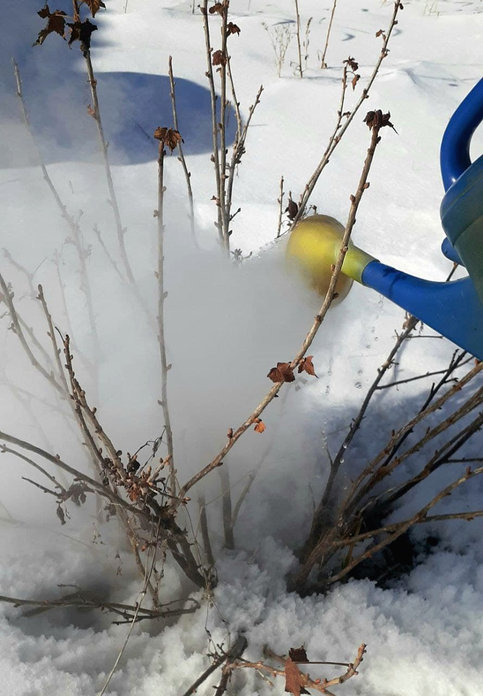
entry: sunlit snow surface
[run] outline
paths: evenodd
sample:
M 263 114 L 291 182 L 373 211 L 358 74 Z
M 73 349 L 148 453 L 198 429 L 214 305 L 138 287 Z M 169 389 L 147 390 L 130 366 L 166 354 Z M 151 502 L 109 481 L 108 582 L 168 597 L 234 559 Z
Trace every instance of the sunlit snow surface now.
M 261 83 L 265 89 L 254 115 L 244 158 L 235 181 L 232 246 L 253 257 L 237 268 L 229 267 L 218 253 L 213 221 L 216 217 L 203 31 L 199 11 L 191 14 L 191 2 L 151 0 L 106 0 L 107 11 L 97 13 L 92 55 L 128 249 L 141 293 L 155 312 L 157 165 L 151 134 L 157 126 L 172 126 L 167 65 L 171 54 L 177 82 L 179 117 L 195 197 L 195 241 L 189 227 L 185 180 L 175 154 L 166 161 L 166 272 L 170 399 L 179 479 L 184 480 L 207 463 L 224 443 L 226 431 L 243 421 L 266 392 L 270 367 L 293 356 L 319 307 L 319 301 L 285 274 L 282 243 L 275 246 L 280 176 L 296 198 L 319 160 L 336 120 L 342 61 L 350 55 L 360 63 L 360 91 L 377 58 L 381 40 L 374 35 L 388 25 L 393 2 L 349 0 L 338 3 L 325 71 L 318 69 L 332 1 L 300 0 L 303 24 L 312 17 L 305 79 L 295 78 L 296 43 L 293 39 L 279 80 L 267 28 L 294 20 L 293 1 L 231 0 L 232 17 L 242 32 L 229 40 L 238 99 L 245 118 Z M 107 692 L 111 696 L 181 695 L 209 664 L 208 650 L 244 631 L 250 644 L 244 656 L 258 660 L 266 642 L 279 654 L 304 643 L 311 660 L 352 660 L 360 643 L 369 645 L 359 676 L 339 688 L 339 693 L 383 696 L 475 696 L 482 692 L 483 606 L 482 523 L 456 522 L 418 529 L 415 538 L 437 533 L 440 544 L 394 588 L 382 590 L 369 581 L 350 581 L 323 597 L 300 598 L 285 591 L 284 576 L 294 564 L 293 551 L 302 540 L 327 472 L 326 444 L 334 452 L 404 319 L 402 311 L 368 290 L 355 286 L 344 303 L 331 311 L 311 350 L 319 379 L 302 380 L 264 413 L 265 434 L 249 432 L 228 457 L 236 496 L 250 472 L 263 463 L 238 520 L 235 552 L 219 551 L 219 584 L 212 604 L 199 595 L 203 608 L 167 627 L 142 623 L 135 628 Z M 115 445 L 130 453 L 162 431 L 157 342 L 132 296 L 119 281 L 93 230 L 96 224 L 110 253 L 116 255 L 116 237 L 93 119 L 86 112 L 91 100 L 81 54 L 51 35 L 42 47 L 31 46 L 42 25 L 36 13 L 42 2 L 3 0 L 0 87 L 0 157 L 1 245 L 18 265 L 2 255 L 1 272 L 13 285 L 17 305 L 43 341 L 47 329 L 32 293 L 41 282 L 57 327 L 74 335 L 77 372 Z M 483 14 L 479 0 L 407 0 L 366 108 L 388 110 L 398 133 L 384 131 L 354 231 L 355 242 L 382 260 L 424 278 L 444 280 L 451 266 L 439 252 L 442 235 L 437 214 L 442 193 L 438 164 L 440 138 L 451 113 L 482 74 Z M 42 599 L 70 592 L 56 585 L 76 585 L 117 602 L 135 602 L 141 585 L 115 521 L 99 527 L 92 507 L 72 511 L 72 519 L 61 528 L 51 499 L 20 478 L 34 474 L 18 460 L 3 453 L 0 498 L 0 595 Z M 82 696 L 99 692 L 125 639 L 127 627 L 112 625 L 108 616 L 63 609 L 23 618 L 21 609 L 0 603 L 0 696 Z M 83 466 L 84 455 L 74 430 L 57 410 L 54 397 L 27 360 L 2 317 L 0 428 L 60 455 L 74 466 Z M 361 111 L 337 149 L 313 194 L 318 209 L 345 222 L 370 138 Z M 74 247 L 37 164 L 35 149 L 22 123 L 10 58 L 17 59 L 36 142 L 65 205 L 80 222 L 90 252 L 87 261 L 101 350 L 96 353 Z M 424 388 L 419 382 L 378 395 L 353 455 L 361 461 L 420 404 Z M 445 366 L 455 347 L 438 338 L 423 338 L 409 343 L 394 374 L 403 379 Z M 215 549 L 222 546 L 217 473 L 205 484 Z M 281 692 L 247 671 L 232 681 L 233 692 L 241 696 Z M 463 487 L 444 504 L 446 510 L 479 509 L 483 490 L 475 484 L 471 497 Z M 190 589 L 168 563 L 164 581 L 166 598 L 185 596 Z M 197 692 L 211 695 L 219 677 L 216 672 Z M 476 133 L 472 154 L 482 154 L 483 136 Z M 441 472 L 441 480 L 453 480 L 454 472 Z M 233 137 L 234 117 L 230 114 L 229 137 Z M 348 94 L 349 108 L 359 94 Z

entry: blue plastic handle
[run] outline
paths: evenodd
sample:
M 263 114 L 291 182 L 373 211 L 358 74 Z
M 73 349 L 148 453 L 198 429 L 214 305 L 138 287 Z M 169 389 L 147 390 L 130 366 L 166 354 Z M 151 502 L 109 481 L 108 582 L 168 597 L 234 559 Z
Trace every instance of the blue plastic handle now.
M 450 120 L 443 136 L 440 153 L 440 162 L 442 178 L 445 191 L 450 188 L 471 164 L 469 149 L 472 135 L 483 119 L 483 77 L 470 92 L 456 110 Z

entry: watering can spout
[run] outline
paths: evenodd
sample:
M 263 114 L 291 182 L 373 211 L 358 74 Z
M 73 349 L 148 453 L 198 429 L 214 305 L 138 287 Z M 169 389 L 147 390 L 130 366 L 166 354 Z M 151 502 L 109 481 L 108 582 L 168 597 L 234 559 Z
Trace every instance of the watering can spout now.
M 471 279 L 466 278 L 450 282 L 437 282 L 425 280 L 400 271 L 377 261 L 373 261 L 366 266 L 362 274 L 362 283 L 374 289 L 415 316 L 429 326 L 472 354 L 483 361 L 483 307 Z

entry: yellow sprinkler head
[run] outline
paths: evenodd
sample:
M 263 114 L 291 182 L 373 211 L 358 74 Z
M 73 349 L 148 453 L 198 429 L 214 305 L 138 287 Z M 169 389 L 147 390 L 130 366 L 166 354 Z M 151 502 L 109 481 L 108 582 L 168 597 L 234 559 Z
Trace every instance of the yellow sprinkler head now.
M 289 266 L 297 268 L 311 287 L 324 297 L 328 289 L 332 273 L 332 267 L 338 256 L 344 231 L 344 226 L 332 217 L 324 215 L 313 215 L 302 220 L 296 225 L 290 236 L 286 252 L 286 256 Z M 337 301 L 341 301 L 348 293 L 352 284 L 352 279 L 341 273 L 338 278 L 335 290 L 337 294 Z
M 320 295 L 325 296 L 329 286 L 332 273 L 332 268 L 338 258 L 345 227 L 334 218 L 324 215 L 312 215 L 298 222 L 291 233 L 286 250 L 286 256 L 289 267 L 293 266 L 299 270 L 310 286 L 314 288 Z M 337 301 L 344 299 L 350 290 L 353 279 L 360 281 L 363 268 L 373 258 L 349 242 L 349 247 L 335 289 L 337 296 Z

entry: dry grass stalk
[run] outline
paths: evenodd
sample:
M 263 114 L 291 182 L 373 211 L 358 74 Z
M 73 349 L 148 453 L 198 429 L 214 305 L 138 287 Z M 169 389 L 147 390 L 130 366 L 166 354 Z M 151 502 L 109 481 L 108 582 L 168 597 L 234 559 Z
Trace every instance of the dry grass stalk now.
M 333 21 L 337 3 L 337 0 L 334 0 L 332 7 L 325 43 L 321 58 L 320 67 L 321 69 L 325 69 L 328 67 L 326 61 L 326 55 L 328 47 Z

